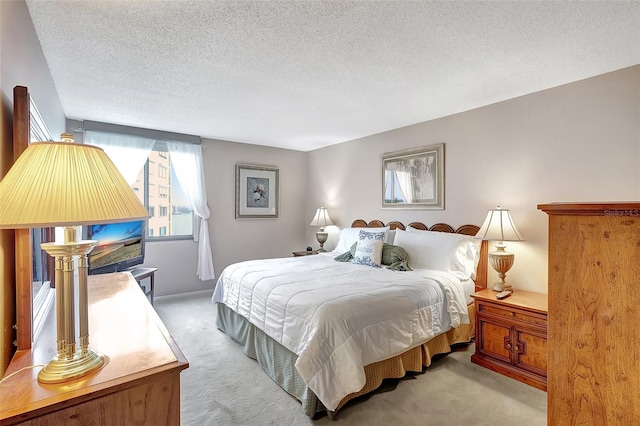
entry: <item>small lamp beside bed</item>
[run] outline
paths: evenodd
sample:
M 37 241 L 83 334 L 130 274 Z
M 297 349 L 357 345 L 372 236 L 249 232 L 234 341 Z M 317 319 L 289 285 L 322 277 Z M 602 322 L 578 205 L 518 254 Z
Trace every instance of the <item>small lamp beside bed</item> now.
M 512 218 L 508 209 L 502 209 L 499 205 L 497 208 L 489 210 L 485 220 L 475 237 L 479 239 L 491 241 L 497 241 L 496 251 L 488 254 L 490 264 L 498 273 L 500 281 L 493 284 L 492 290 L 500 292 L 506 290 L 513 290 L 512 286 L 505 281 L 506 274 L 511 268 L 514 262 L 514 254 L 506 252 L 504 241 L 525 241 L 516 228 Z
M 327 251 L 323 248 L 323 244 L 327 241 L 328 233 L 324 229 L 325 225 L 326 226 L 334 225 L 328 213 L 328 210 L 324 207 L 318 208 L 312 221 L 310 224 L 312 226 L 319 226 L 320 230 L 316 233 L 316 237 L 320 245 L 319 252 Z

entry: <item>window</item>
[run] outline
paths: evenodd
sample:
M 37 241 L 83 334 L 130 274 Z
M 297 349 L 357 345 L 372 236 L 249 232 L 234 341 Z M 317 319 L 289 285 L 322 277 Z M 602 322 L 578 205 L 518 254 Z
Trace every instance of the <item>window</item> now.
M 146 206 L 151 216 L 147 224 L 149 238 L 191 238 L 193 234 L 193 211 L 187 197 L 175 175 L 165 143 L 157 140 L 144 168 L 139 174 L 136 183 L 132 186 L 140 188 L 136 193 L 141 202 Z
M 131 134 L 124 133 L 119 126 L 85 121 L 85 140 L 95 145 L 102 146 L 129 181 L 134 181 L 132 187 L 138 198 L 151 214 L 147 223 L 148 237 L 171 239 L 192 238 L 194 225 L 192 208 L 189 200 L 177 179 L 168 149 L 168 139 L 163 139 L 162 132 L 145 129 L 133 129 Z M 184 143 L 191 145 L 191 142 L 176 141 L 177 144 Z M 160 234 L 159 227 L 165 227 L 164 233 Z M 166 208 L 160 211 L 160 205 Z
M 136 192 L 146 207 L 155 206 L 154 214 L 148 221 L 148 239 L 192 239 L 194 234 L 194 213 L 191 207 L 191 196 L 195 202 L 206 202 L 206 197 L 203 176 L 194 176 L 193 171 L 202 172 L 202 149 L 200 136 L 170 133 L 157 130 L 128 127 L 85 120 L 82 125 L 85 130 L 85 142 L 104 147 L 129 182 L 134 182 L 137 177 L 140 190 Z M 214 279 L 213 263 L 210 253 L 210 245 L 207 237 L 198 240 L 198 251 L 205 263 L 196 274 L 203 280 Z M 184 171 L 189 186 L 183 189 L 177 178 L 175 167 L 177 165 L 180 172 Z M 160 216 L 158 208 L 162 205 L 167 207 L 166 216 Z M 163 236 L 159 235 L 161 226 Z
M 54 286 L 53 258 L 40 248 L 40 243 L 45 242 L 52 242 L 55 238 L 54 228 L 37 228 L 28 230 L 17 230 L 16 234 L 20 233 L 20 239 L 27 238 L 31 239 L 31 253 L 27 252 L 27 247 L 21 243 L 16 246 L 16 278 L 20 279 L 20 285 L 31 285 L 32 300 L 22 297 L 16 301 L 16 339 L 14 343 L 18 350 L 30 349 L 33 342 L 43 328 L 47 314 L 53 305 L 55 291 L 51 288 Z M 37 141 L 54 140 L 33 100 L 29 95 L 26 87 L 17 86 L 14 90 L 14 107 L 25 119 L 28 114 L 28 120 L 17 120 L 18 114 L 14 115 L 13 144 L 14 153 L 21 152 L 32 142 Z M 25 276 L 30 271 L 32 283 L 27 283 Z
M 32 243 L 32 307 L 32 331 L 34 340 L 42 329 L 48 308 L 52 301 L 54 292 L 52 289 L 55 285 L 54 281 L 53 258 L 48 255 L 40 246 L 41 243 L 55 241 L 55 228 L 38 228 L 30 230 Z

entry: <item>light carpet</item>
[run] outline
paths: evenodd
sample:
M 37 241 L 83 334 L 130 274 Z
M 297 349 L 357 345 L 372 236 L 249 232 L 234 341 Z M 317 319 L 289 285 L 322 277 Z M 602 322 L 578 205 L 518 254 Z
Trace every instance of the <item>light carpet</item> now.
M 257 362 L 247 357 L 236 344 L 215 326 L 215 306 L 210 299 L 212 294 L 200 292 L 156 299 L 155 308 L 191 365 L 181 373 L 181 419 L 183 425 L 369 425 L 430 425 L 434 426 L 477 425 L 546 425 L 546 393 L 471 363 L 469 358 L 475 349 L 472 345 L 437 359 L 424 373 L 393 381 L 386 381 L 378 392 L 350 403 L 337 414 L 333 421 L 324 415 L 314 420 L 304 415 L 300 403 L 284 391 L 263 372 Z

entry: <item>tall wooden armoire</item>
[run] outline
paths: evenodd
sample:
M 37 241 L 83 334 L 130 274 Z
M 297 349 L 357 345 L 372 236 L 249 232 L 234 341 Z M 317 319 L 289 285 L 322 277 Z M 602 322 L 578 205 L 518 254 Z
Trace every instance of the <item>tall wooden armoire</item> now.
M 619 203 L 560 203 L 542 204 L 537 207 L 549 215 L 548 350 L 548 425 L 629 425 L 640 424 L 640 202 Z

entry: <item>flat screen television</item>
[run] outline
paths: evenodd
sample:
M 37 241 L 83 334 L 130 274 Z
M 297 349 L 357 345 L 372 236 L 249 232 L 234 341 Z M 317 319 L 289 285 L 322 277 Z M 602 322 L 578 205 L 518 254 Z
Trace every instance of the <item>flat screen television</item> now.
M 145 248 L 146 220 L 106 224 L 95 224 L 87 227 L 86 238 L 90 240 L 98 240 L 97 244 L 89 254 L 89 274 L 98 274 L 122 271 L 144 262 Z

